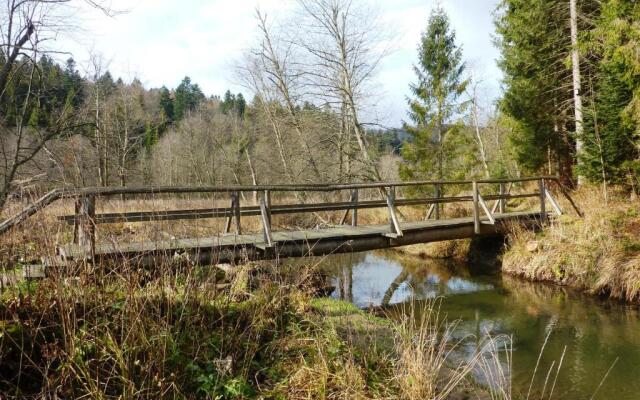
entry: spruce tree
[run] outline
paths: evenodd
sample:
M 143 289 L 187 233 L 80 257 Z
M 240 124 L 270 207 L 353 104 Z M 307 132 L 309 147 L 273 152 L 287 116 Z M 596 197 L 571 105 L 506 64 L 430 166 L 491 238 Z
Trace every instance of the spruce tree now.
M 448 16 L 442 8 L 438 7 L 431 12 L 426 30 L 422 35 L 418 50 L 419 58 L 418 64 L 413 67 L 418 81 L 409 87 L 414 98 L 409 99 L 409 117 L 412 123 L 404 123 L 404 129 L 413 137 L 412 141 L 403 145 L 402 154 L 405 162 L 400 166 L 400 177 L 405 180 L 418 179 L 443 179 L 448 175 L 445 169 L 445 137 L 454 133 L 453 119 L 460 110 L 458 99 L 468 83 L 463 77 L 465 65 L 462 59 L 462 50 L 455 42 L 455 32 L 451 29 Z
M 180 120 L 190 111 L 194 110 L 205 98 L 199 86 L 196 84 L 191 83 L 191 80 L 187 75 L 175 90 L 174 113 L 174 118 L 176 121 Z
M 590 50 L 598 56 L 595 73 L 589 79 L 589 90 L 591 97 L 585 114 L 589 122 L 585 135 L 585 146 L 581 161 L 580 173 L 593 182 L 618 183 L 630 183 L 637 187 L 640 170 L 640 86 L 640 63 L 638 59 L 640 32 L 636 21 L 640 20 L 640 4 L 631 0 L 609 0 L 601 3 L 602 10 L 590 37 Z
M 169 91 L 165 86 L 161 86 L 159 94 L 159 101 L 162 111 L 167 122 L 172 122 L 174 118 L 174 104 Z

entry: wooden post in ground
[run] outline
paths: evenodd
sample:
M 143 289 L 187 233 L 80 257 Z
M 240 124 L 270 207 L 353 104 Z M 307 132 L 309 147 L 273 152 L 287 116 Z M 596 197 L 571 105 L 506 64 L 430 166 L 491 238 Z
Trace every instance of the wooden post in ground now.
M 547 219 L 546 208 L 546 191 L 544 179 L 540 179 L 539 181 L 540 201 L 540 207 L 541 219 L 542 223 L 545 223 Z
M 352 226 L 357 226 L 358 222 L 358 195 L 359 197 L 358 189 L 353 189 L 351 195 L 353 204 L 352 217 Z
M 476 181 L 472 181 L 473 199 L 473 209 L 474 231 L 475 234 L 480 234 L 480 230 L 481 228 L 480 224 L 479 205 L 479 198 L 478 185 Z
M 84 248 L 90 255 L 92 260 L 95 254 L 95 227 L 95 196 L 81 196 L 76 199 L 75 208 L 74 241 L 74 243 Z
M 388 206 L 389 210 L 389 218 L 391 230 L 391 232 L 395 232 L 396 228 L 394 223 L 394 219 L 395 197 L 395 189 L 394 187 L 390 187 L 388 192 L 387 199 Z

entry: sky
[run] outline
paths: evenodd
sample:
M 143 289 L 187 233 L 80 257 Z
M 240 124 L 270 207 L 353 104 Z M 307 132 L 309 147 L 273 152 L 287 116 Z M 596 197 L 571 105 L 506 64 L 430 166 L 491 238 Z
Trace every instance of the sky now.
M 70 51 L 83 73 L 88 71 L 90 54 L 99 54 L 114 76 L 122 77 L 126 81 L 138 77 L 146 87 L 176 87 L 184 76 L 189 76 L 209 95 L 221 95 L 228 89 L 251 96 L 247 89 L 242 87 L 234 76 L 234 66 L 258 40 L 254 10 L 258 6 L 272 18 L 286 18 L 293 8 L 293 0 L 107 0 L 113 9 L 126 12 L 110 17 L 87 7 L 78 8 L 74 16 L 77 26 L 57 38 L 56 46 Z M 437 0 L 361 0 L 376 8 L 382 24 L 391 33 L 390 52 L 380 65 L 375 78 L 376 101 L 369 117 L 388 127 L 398 127 L 406 117 L 406 100 L 409 84 L 415 79 L 412 68 L 417 59 L 417 48 L 421 32 L 425 30 L 429 14 Z M 484 103 L 488 106 L 499 96 L 501 74 L 495 62 L 499 54 L 491 41 L 494 30 L 492 14 L 499 0 L 439 0 L 449 15 L 470 72 L 481 82 L 481 92 Z

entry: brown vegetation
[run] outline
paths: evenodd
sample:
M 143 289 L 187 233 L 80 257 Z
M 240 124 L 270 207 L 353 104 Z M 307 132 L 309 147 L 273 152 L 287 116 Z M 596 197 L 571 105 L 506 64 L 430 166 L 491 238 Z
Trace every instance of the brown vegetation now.
M 581 206 L 585 214 L 584 218 L 568 216 L 560 217 L 539 233 L 515 229 L 510 238 L 510 247 L 504 255 L 503 271 L 532 280 L 547 281 L 580 289 L 592 293 L 635 302 L 640 301 L 640 211 L 637 200 L 621 190 L 609 194 L 608 202 L 604 200 L 597 188 L 584 187 L 575 193 L 576 200 Z

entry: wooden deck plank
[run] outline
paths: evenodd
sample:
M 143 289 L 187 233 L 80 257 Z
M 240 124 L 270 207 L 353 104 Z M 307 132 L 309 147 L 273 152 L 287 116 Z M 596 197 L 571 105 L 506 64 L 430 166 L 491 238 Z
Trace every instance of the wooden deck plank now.
M 231 234 L 209 237 L 179 239 L 130 243 L 96 243 L 95 254 L 99 256 L 121 255 L 125 256 L 134 254 L 155 253 L 171 253 L 181 251 L 208 249 L 232 249 L 242 247 L 252 247 L 264 250 L 264 238 L 261 234 Z M 388 224 L 368 225 L 352 226 L 346 225 L 315 230 L 285 231 L 272 232 L 273 243 L 280 246 L 290 243 L 306 244 L 311 248 L 316 243 L 323 240 L 346 241 L 366 237 L 389 236 L 390 228 Z M 409 222 L 400 222 L 402 232 L 427 231 L 473 225 L 473 218 L 469 217 L 460 218 Z M 59 254 L 69 260 L 86 258 L 86 251 L 75 243 L 59 247 Z M 514 212 L 503 214 L 496 214 L 495 218 L 497 222 L 516 220 L 523 218 L 533 218 L 540 215 L 536 212 Z

